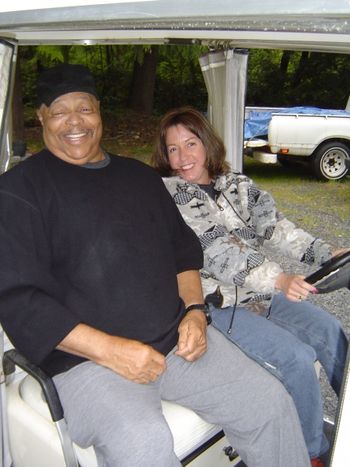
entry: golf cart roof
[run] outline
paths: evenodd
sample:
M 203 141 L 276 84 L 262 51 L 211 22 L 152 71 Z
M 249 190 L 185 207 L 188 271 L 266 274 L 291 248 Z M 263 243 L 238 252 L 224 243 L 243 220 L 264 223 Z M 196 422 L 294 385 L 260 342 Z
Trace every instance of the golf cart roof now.
M 42 8 L 42 0 L 33 0 L 27 3 L 22 0 L 13 0 L 7 4 L 3 1 L 0 7 L 0 37 L 16 40 L 20 45 L 55 44 L 82 44 L 86 45 L 120 43 L 200 43 L 205 44 L 211 41 L 226 41 L 231 47 L 256 48 L 281 48 L 285 49 L 325 51 L 345 53 L 350 53 L 350 2 L 346 0 L 264 0 L 251 0 L 243 2 L 239 0 L 175 0 L 110 1 L 50 0 L 50 7 Z

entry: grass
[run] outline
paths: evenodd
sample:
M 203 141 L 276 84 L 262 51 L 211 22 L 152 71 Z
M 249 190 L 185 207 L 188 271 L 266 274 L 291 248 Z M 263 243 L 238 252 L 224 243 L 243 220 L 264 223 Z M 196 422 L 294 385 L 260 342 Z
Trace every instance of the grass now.
M 123 143 L 117 143 L 105 140 L 103 143 L 103 147 L 108 151 L 114 154 L 118 154 L 137 159 L 144 163 L 149 164 L 153 148 L 152 144 L 145 144 L 141 146 L 137 147 L 131 147 L 127 144 Z
M 278 164 L 263 164 L 248 158 L 245 162 L 244 172 L 254 180 L 259 187 L 268 191 L 274 196 L 278 209 L 283 212 L 286 216 L 305 229 L 316 235 L 321 231 L 329 230 L 329 242 L 334 237 L 350 239 L 350 178 L 348 177 L 340 181 L 331 181 L 325 182 L 316 180 L 306 166 L 301 166 L 290 168 L 283 167 Z

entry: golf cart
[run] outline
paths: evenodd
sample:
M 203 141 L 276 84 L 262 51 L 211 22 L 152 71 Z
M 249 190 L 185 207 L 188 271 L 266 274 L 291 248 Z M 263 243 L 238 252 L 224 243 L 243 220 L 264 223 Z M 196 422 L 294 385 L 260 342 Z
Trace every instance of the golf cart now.
M 207 46 L 220 42 L 226 43 L 226 50 L 218 53 L 224 64 L 224 99 L 225 105 L 217 104 L 218 90 L 209 84 L 210 76 L 218 68 L 217 55 L 212 54 L 201 64 L 205 78 L 208 82 L 209 116 L 223 137 L 228 151 L 228 157 L 233 168 L 242 170 L 243 124 L 247 50 L 251 48 L 272 48 L 350 53 L 350 6 L 347 1 L 319 0 L 299 1 L 268 0 L 264 3 L 254 0 L 244 3 L 234 0 L 208 1 L 204 0 L 178 1 L 165 0 L 123 1 L 74 1 L 52 0 L 48 9 L 32 1 L 30 7 L 14 0 L 8 5 L 0 6 L 0 74 L 1 78 L 0 101 L 0 171 L 8 170 L 12 156 L 11 121 L 11 104 L 18 47 L 22 45 L 55 44 L 89 44 L 158 43 L 200 43 Z M 51 380 L 6 343 L 6 352 L 2 359 L 3 367 L 0 374 L 2 411 L 1 440 L 1 454 L 4 467 L 77 466 L 96 466 L 93 449 L 84 450 L 72 445 L 68 437 L 61 407 Z M 183 465 L 216 467 L 241 463 L 233 447 L 229 445 L 220 428 L 206 423 L 189 410 L 164 402 L 163 409 L 174 436 L 175 450 Z M 347 452 L 346 437 L 350 422 L 350 391 L 347 380 L 347 372 L 339 405 L 330 463 L 331 467 L 342 467 L 350 464 L 350 457 Z M 349 272 L 347 263 L 327 265 L 328 287 L 337 287 L 339 276 L 343 287 L 350 287 L 343 270 Z M 312 279 L 320 289 L 324 285 L 319 276 Z

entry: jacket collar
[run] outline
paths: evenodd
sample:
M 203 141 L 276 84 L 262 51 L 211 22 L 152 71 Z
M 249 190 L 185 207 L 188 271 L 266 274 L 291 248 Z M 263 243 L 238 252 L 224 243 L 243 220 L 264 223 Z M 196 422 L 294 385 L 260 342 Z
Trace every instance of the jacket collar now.
M 223 175 L 218 176 L 215 180 L 214 188 L 218 191 L 222 192 L 227 190 L 233 183 L 237 183 L 237 178 L 239 175 L 238 173 L 230 172 Z M 194 193 L 200 191 L 200 186 L 194 183 L 190 183 L 184 180 L 180 176 L 175 176 L 170 178 L 175 182 L 178 191 L 185 191 L 190 193 Z

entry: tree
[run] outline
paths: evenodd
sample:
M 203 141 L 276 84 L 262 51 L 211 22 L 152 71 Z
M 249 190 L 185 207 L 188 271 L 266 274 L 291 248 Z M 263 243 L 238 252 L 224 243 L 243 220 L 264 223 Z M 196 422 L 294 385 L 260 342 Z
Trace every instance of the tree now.
M 303 52 L 259 49 L 250 51 L 249 58 L 247 100 L 247 105 L 264 106 L 314 106 L 326 108 L 344 108 L 346 104 L 349 93 L 348 78 L 350 70 L 350 56 L 346 55 L 303 51 Z
M 295 88 L 299 86 L 301 82 L 302 78 L 303 74 L 304 75 L 307 68 L 309 57 L 310 56 L 309 52 L 304 51 L 300 54 L 300 58 L 296 67 L 294 71 L 294 75 L 292 77 L 292 87 Z
M 207 106 L 207 92 L 199 63 L 199 57 L 208 51 L 207 47 L 195 45 L 164 45 L 159 47 L 159 55 L 157 71 L 155 102 L 155 107 L 158 112 L 162 113 L 171 108 L 186 105 L 191 105 L 201 110 L 206 110 Z
M 128 107 L 133 110 L 139 111 L 146 114 L 151 114 L 153 110 L 154 92 L 155 88 L 156 72 L 158 52 L 158 45 L 153 45 L 145 49 L 143 46 L 138 46 L 136 57 L 134 61 L 133 71 L 128 99 Z
M 18 100 L 14 112 L 16 123 L 22 121 L 19 101 L 21 88 L 23 93 L 23 104 L 25 113 L 35 105 L 35 86 L 39 67 L 48 67 L 61 62 L 80 63 L 89 67 L 95 75 L 97 87 L 102 103 L 101 107 L 111 115 L 120 112 L 129 107 L 140 112 L 160 114 L 171 108 L 183 105 L 190 105 L 206 111 L 207 93 L 198 60 L 199 56 L 208 51 L 207 47 L 196 45 L 116 45 L 75 46 L 20 46 L 20 75 L 17 80 L 15 98 Z M 328 108 L 344 108 L 349 94 L 348 79 L 350 71 L 350 55 L 309 52 L 258 49 L 254 49 L 249 51 L 247 98 L 247 105 L 268 106 L 282 106 L 311 105 Z M 17 131 L 20 138 L 22 130 L 18 127 Z

